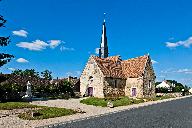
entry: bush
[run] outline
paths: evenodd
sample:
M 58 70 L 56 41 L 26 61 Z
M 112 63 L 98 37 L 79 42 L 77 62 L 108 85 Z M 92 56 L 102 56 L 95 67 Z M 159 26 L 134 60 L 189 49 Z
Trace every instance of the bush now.
M 21 100 L 22 97 L 21 92 L 23 92 L 25 89 L 25 87 L 15 84 L 0 84 L 0 93 L 1 95 L 0 100 L 1 102 L 10 101 L 17 101 Z
M 168 93 L 169 92 L 167 88 L 156 88 L 156 93 Z

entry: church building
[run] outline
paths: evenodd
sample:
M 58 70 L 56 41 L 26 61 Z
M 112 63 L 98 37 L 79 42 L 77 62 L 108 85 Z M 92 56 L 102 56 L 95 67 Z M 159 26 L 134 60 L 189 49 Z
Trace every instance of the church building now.
M 105 19 L 102 26 L 102 34 L 99 52 L 99 56 L 90 56 L 86 65 L 80 77 L 80 92 L 82 96 L 92 96 L 102 98 L 106 97 L 125 96 L 140 98 L 154 97 L 155 95 L 155 79 L 156 77 L 154 72 L 152 63 L 149 54 L 126 60 L 122 60 L 120 56 L 108 56 L 108 47 L 106 31 L 106 24 Z

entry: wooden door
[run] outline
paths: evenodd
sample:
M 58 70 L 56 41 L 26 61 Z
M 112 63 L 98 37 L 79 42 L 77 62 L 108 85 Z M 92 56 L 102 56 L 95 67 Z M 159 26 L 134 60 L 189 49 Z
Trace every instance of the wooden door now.
M 136 88 L 132 88 L 132 97 L 135 97 L 136 95 Z
M 89 87 L 88 90 L 88 96 L 93 96 L 93 87 Z

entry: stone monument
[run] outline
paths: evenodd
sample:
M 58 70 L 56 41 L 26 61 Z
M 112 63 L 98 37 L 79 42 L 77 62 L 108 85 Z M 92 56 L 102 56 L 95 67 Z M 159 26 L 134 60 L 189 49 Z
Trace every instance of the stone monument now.
M 24 100 L 25 99 L 31 100 L 32 98 L 31 85 L 31 84 L 28 80 L 27 85 L 26 95 L 23 96 Z

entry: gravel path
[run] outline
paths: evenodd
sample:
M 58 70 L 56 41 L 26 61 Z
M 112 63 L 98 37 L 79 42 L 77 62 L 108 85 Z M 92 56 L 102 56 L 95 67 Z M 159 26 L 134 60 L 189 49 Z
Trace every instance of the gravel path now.
M 11 114 L 8 116 L 3 116 L 3 112 L 4 113 L 7 111 L 5 110 L 0 110 L 0 128 L 25 128 L 38 127 L 47 125 L 52 126 L 53 124 L 56 125 L 63 123 L 68 122 L 74 121 L 81 120 L 107 114 L 114 113 L 121 111 L 127 110 L 144 106 L 148 106 L 149 105 L 167 101 L 174 100 L 182 98 L 186 98 L 184 97 L 178 97 L 178 98 L 162 100 L 162 101 L 145 102 L 145 103 L 137 104 L 126 106 L 124 106 L 113 108 L 102 107 L 98 107 L 90 105 L 81 104 L 80 101 L 84 98 L 78 99 L 74 99 L 64 100 L 60 99 L 56 100 L 40 101 L 33 101 L 32 104 L 45 106 L 56 107 L 67 108 L 76 110 L 79 109 L 86 112 L 87 113 L 80 114 L 82 113 L 79 113 L 72 115 L 60 117 L 53 118 L 41 120 L 29 120 L 31 121 L 26 120 L 22 120 L 17 117 L 17 113 L 15 114 Z

